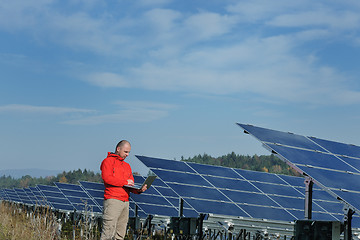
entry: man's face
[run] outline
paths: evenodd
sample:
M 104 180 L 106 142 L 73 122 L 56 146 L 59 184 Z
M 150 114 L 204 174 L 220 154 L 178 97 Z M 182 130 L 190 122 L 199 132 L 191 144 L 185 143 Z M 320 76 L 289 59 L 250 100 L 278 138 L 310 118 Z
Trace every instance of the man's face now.
M 121 158 L 125 159 L 129 154 L 131 150 L 131 148 L 130 144 L 126 143 L 121 147 L 118 147 L 117 149 L 117 153 Z

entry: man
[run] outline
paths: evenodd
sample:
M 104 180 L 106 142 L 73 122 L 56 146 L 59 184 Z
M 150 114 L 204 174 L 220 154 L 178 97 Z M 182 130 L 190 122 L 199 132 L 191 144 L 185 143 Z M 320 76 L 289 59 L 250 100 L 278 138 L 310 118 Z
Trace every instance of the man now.
M 103 225 L 101 237 L 101 240 L 110 240 L 114 239 L 119 240 L 124 240 L 129 214 L 129 196 L 130 192 L 138 194 L 143 193 L 147 188 L 146 184 L 141 190 L 131 190 L 123 186 L 128 185 L 134 185 L 134 179 L 130 165 L 124 161 L 129 154 L 131 149 L 130 143 L 125 140 L 121 140 L 116 146 L 114 153 L 108 153 L 107 157 L 102 162 L 100 167 L 103 181 L 105 186 L 104 196 L 103 217 Z

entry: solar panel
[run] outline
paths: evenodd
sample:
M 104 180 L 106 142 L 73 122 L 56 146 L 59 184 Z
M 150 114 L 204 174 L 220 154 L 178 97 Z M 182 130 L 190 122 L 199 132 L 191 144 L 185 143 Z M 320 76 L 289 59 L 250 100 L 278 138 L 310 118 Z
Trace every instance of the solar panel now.
M 99 208 L 102 212 L 103 205 L 104 195 L 104 185 L 103 183 L 99 183 L 84 181 L 79 181 L 80 185 L 85 192 L 87 192 L 90 197 Z
M 9 200 L 5 193 L 3 189 L 0 189 L 0 199 L 3 200 L 7 200 L 8 201 Z
M 22 203 L 29 205 L 33 205 L 36 203 L 32 201 L 26 193 L 24 189 L 18 188 L 14 188 L 14 190 L 17 194 L 20 199 L 21 199 Z
M 307 137 L 291 133 L 283 132 L 249 125 L 237 124 L 244 129 L 246 133 L 249 133 L 262 142 L 264 146 L 294 167 L 299 172 L 311 177 L 315 183 L 328 192 L 336 199 L 341 199 L 343 203 L 348 205 L 358 213 L 360 209 L 360 203 L 358 200 L 360 196 L 360 147 L 357 146 L 320 139 L 313 137 Z M 336 205 L 335 210 L 341 208 Z M 325 205 L 323 201 L 318 203 Z M 355 218 L 355 223 L 359 220 Z
M 130 216 L 135 216 L 135 212 L 136 210 L 139 217 L 147 217 L 148 215 L 167 216 L 179 216 L 179 196 L 170 188 L 159 179 L 155 179 L 151 187 L 145 192 L 141 194 L 130 194 Z M 102 206 L 103 202 L 104 192 L 104 187 L 103 183 L 94 183 L 90 182 L 80 181 L 80 184 L 85 190 L 94 200 L 98 204 Z M 189 205 L 185 205 L 184 210 L 190 215 L 198 215 Z M 146 177 L 134 175 L 134 181 L 137 183 L 143 183 Z
M 304 218 L 304 207 L 305 191 L 304 178 L 238 169 L 206 165 L 188 162 L 184 162 L 141 156 L 136 157 L 153 171 L 157 176 L 192 208 L 198 213 L 207 213 L 252 218 L 291 221 Z M 338 220 L 342 216 L 340 210 L 341 204 L 332 198 L 329 194 L 324 191 L 319 189 L 315 189 L 314 198 L 314 216 L 320 220 Z
M 7 197 L 9 200 L 10 201 L 18 203 L 22 203 L 22 201 L 14 189 L 4 189 L 4 192 Z
M 156 179 L 148 190 L 141 194 L 130 194 L 130 200 L 135 204 L 147 215 L 154 215 L 173 216 L 177 216 L 179 211 L 175 208 L 179 205 L 173 205 L 171 201 L 168 201 L 159 191 L 158 192 L 156 186 L 160 182 Z M 145 181 L 145 177 L 134 175 L 134 183 L 141 183 Z
M 25 188 L 23 189 L 26 194 L 32 202 L 32 204 L 37 205 L 38 205 L 37 199 L 33 192 L 32 192 L 30 188 Z
M 80 185 L 63 183 L 56 182 L 54 183 L 64 195 L 67 198 L 77 211 L 88 212 L 94 212 L 101 213 L 102 211 L 97 205 L 83 189 Z
M 64 195 L 57 187 L 53 186 L 41 185 L 37 185 L 36 187 L 44 197 L 49 205 L 55 209 L 65 211 L 74 211 L 75 209 L 74 207 Z
M 46 207 L 46 206 L 50 206 L 50 205 L 46 200 L 46 199 L 43 194 L 41 194 L 40 190 L 38 188 L 34 187 L 29 187 L 29 188 L 36 199 L 36 202 L 38 205 Z

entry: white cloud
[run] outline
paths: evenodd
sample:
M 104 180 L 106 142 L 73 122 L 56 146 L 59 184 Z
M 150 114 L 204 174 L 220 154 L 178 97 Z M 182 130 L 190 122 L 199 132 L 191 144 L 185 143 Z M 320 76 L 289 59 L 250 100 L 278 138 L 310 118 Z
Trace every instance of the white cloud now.
M 158 9 L 152 9 L 148 11 L 144 14 L 145 19 L 149 20 L 148 24 L 152 27 L 151 30 L 155 31 L 155 34 L 160 32 L 161 33 L 165 33 L 170 30 L 173 30 L 176 25 L 175 21 L 180 19 L 183 16 L 180 12 L 169 9 L 160 9 L 156 8 Z
M 107 72 L 99 72 L 97 73 L 93 73 L 85 77 L 85 80 L 94 85 L 102 87 L 129 87 L 129 82 L 125 80 L 124 79 L 123 77 L 118 74 Z
M 146 7 L 155 6 L 160 6 L 168 4 L 173 0 L 139 0 L 135 2 L 140 6 Z
M 85 117 L 75 119 L 62 122 L 66 124 L 77 125 L 95 125 L 107 123 L 133 122 L 149 122 L 163 118 L 168 116 L 170 110 L 171 110 L 177 107 L 171 104 L 165 103 L 156 102 L 136 101 L 130 101 L 122 100 L 114 103 L 120 107 L 120 109 L 116 110 L 115 113 L 107 114 L 102 114 Z
M 128 122 L 148 122 L 160 119 L 168 116 L 169 112 L 177 107 L 176 105 L 166 103 L 146 101 L 134 101 L 123 100 L 113 103 L 120 108 L 115 109 L 113 113 L 101 113 L 103 112 L 87 109 L 62 107 L 42 106 L 12 104 L 0 106 L 0 114 L 18 114 L 16 113 L 25 114 L 35 114 L 38 116 L 39 114 L 48 115 L 69 115 L 66 120 L 62 120 L 62 123 L 74 125 L 94 125 L 107 123 Z
M 88 109 L 72 108 L 63 107 L 43 106 L 24 105 L 18 104 L 8 104 L 10 105 L 6 105 L 0 106 L 0 113 L 25 113 L 34 114 L 32 113 L 41 114 L 60 115 L 64 114 L 73 113 L 93 113 L 96 111 Z
M 121 100 L 114 103 L 116 104 L 123 107 L 130 109 L 153 109 L 166 110 L 170 110 L 176 108 L 176 105 L 165 103 L 157 102 L 139 101 L 133 101 Z
M 295 1 L 279 0 L 268 1 L 266 0 L 247 0 L 241 1 L 231 5 L 227 6 L 227 10 L 232 13 L 239 15 L 242 21 L 249 22 L 254 22 L 271 18 L 275 15 L 275 16 L 283 12 L 296 10 L 297 11 L 302 9 L 307 8 L 313 4 L 307 0 L 294 2 Z
M 212 12 L 201 12 L 190 16 L 184 20 L 184 36 L 188 36 L 191 40 L 193 38 L 199 41 L 210 39 L 214 37 L 220 36 L 229 32 L 236 22 L 236 19 L 233 17 Z
M 355 12 L 347 11 L 343 12 L 334 10 L 322 9 L 324 10 L 310 11 L 305 11 L 297 13 L 291 14 L 281 14 L 275 17 L 271 20 L 266 23 L 273 26 L 282 27 L 321 27 L 340 30 L 358 29 L 360 22 L 360 16 Z
M 293 45 L 293 37 L 281 36 L 261 39 L 249 39 L 241 43 L 230 46 L 204 49 L 194 51 L 169 63 L 164 62 L 157 64 L 148 62 L 137 68 L 132 69 L 131 78 L 136 79 L 138 85 L 149 89 L 191 92 L 201 92 L 215 94 L 239 94 L 250 92 L 271 98 L 286 101 L 319 104 L 349 104 L 351 99 L 355 104 L 360 102 L 359 94 L 356 90 L 352 90 L 351 83 L 343 76 L 334 69 L 326 66 L 320 66 L 313 56 L 298 57 L 292 53 Z M 348 92 L 353 92 L 347 100 L 341 96 L 338 92 Z
M 11 1 L 2 1 L 0 4 L 0 29 L 5 29 L 11 32 L 35 26 L 42 20 L 41 13 L 47 11 L 48 7 L 53 1 L 51 0 L 37 0 L 31 1 L 13 0 Z
M 62 123 L 72 125 L 96 125 L 110 123 L 136 122 L 148 122 L 160 119 L 167 116 L 166 112 L 161 111 L 151 110 L 144 110 L 140 111 L 130 110 L 124 110 L 119 113 L 92 116 L 65 121 Z

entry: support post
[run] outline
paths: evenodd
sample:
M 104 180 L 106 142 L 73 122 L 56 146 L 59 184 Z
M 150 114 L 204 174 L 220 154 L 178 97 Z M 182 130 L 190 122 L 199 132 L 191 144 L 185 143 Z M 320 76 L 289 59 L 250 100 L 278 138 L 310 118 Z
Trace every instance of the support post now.
M 151 236 L 151 232 L 152 224 L 151 222 L 153 218 L 153 215 L 148 215 L 148 227 L 147 225 L 148 229 L 148 236 Z
M 344 240 L 351 240 L 352 238 L 352 225 L 351 227 L 352 215 L 356 212 L 351 209 L 352 208 L 345 207 L 344 210 L 345 214 L 344 223 Z
M 183 198 L 179 198 L 179 216 L 180 218 L 183 217 L 183 210 L 184 202 Z
M 139 205 L 135 204 L 135 223 L 134 236 L 136 240 L 138 237 L 138 227 L 139 227 L 137 223 L 138 223 L 138 206 Z
M 306 190 L 305 191 L 305 210 L 304 208 L 305 215 L 305 219 L 309 220 L 312 219 L 312 202 L 313 186 L 313 182 L 311 178 L 307 176 L 304 181 Z
M 203 236 L 203 220 L 205 219 L 206 215 L 204 214 L 200 214 L 198 220 L 198 227 L 197 231 L 198 237 L 199 240 L 202 240 Z

